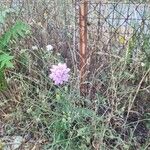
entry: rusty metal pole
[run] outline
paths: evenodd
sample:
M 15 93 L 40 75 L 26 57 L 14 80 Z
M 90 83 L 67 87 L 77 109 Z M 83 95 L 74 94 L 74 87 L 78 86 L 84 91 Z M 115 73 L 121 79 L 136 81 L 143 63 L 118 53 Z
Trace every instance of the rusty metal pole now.
M 81 94 L 85 93 L 87 89 L 86 90 L 86 85 L 84 83 L 86 80 L 86 67 L 87 63 L 86 65 L 87 55 L 87 22 L 88 6 L 88 1 L 86 0 L 82 0 L 80 3 L 79 15 L 79 19 L 80 33 L 80 92 Z

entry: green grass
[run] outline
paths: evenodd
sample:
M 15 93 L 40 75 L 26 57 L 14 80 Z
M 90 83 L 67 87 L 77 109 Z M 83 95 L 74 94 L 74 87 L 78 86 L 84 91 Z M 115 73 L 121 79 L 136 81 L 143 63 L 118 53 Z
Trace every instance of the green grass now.
M 144 107 L 144 103 L 148 102 L 148 97 L 146 95 L 146 89 L 144 90 L 141 86 L 141 82 L 145 84 L 145 80 L 149 71 L 143 73 L 142 78 L 138 83 L 135 78 L 130 78 L 130 73 L 127 74 L 120 68 L 122 61 L 117 64 L 113 62 L 109 72 L 105 80 L 101 82 L 107 86 L 104 92 L 98 91 L 97 92 L 94 99 L 92 99 L 80 96 L 78 87 L 77 78 L 72 72 L 71 76 L 72 76 L 68 84 L 57 88 L 48 77 L 47 71 L 52 64 L 57 64 L 60 60 L 59 55 L 55 55 L 44 50 L 40 49 L 36 51 L 25 50 L 25 56 L 22 50 L 18 55 L 18 58 L 23 56 L 26 61 L 19 61 L 16 59 L 18 66 L 13 70 L 8 71 L 7 79 L 9 87 L 6 91 L 1 92 L 1 117 L 5 130 L 4 135 L 12 136 L 17 134 L 24 137 L 29 134 L 37 141 L 40 139 L 41 141 L 45 141 L 42 146 L 42 149 L 50 149 L 55 150 L 59 149 L 70 150 L 85 149 L 89 150 L 94 148 L 95 149 L 132 149 L 144 147 L 148 146 L 148 136 L 145 132 L 147 132 L 146 123 L 149 127 L 149 121 L 148 113 L 144 112 L 145 118 L 136 107 L 135 109 L 134 103 L 141 103 L 141 97 L 143 97 L 142 102 L 142 107 Z M 139 138 L 144 138 L 144 143 L 139 145 Z M 144 124 L 143 129 L 138 128 L 140 122 Z M 97 78 L 94 80 L 103 80 L 103 78 Z M 132 72 L 136 75 L 139 72 Z M 134 116 L 138 117 L 134 121 Z M 131 118 L 131 121 L 125 117 Z M 143 134 L 140 130 L 144 130 Z M 39 61 L 41 63 L 37 65 Z M 149 107 L 145 108 L 149 110 Z M 100 74 L 102 74 L 102 70 Z

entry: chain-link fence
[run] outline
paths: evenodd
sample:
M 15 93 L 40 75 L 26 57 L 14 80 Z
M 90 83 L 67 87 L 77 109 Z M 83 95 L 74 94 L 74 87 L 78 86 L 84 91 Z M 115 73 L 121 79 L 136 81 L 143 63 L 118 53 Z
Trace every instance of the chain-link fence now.
M 90 26 L 88 27 L 89 41 L 89 47 L 95 51 L 100 52 L 104 52 L 109 53 L 120 56 L 124 56 L 126 51 L 129 47 L 130 43 L 135 43 L 134 48 L 132 48 L 133 58 L 135 58 L 138 54 L 138 50 L 140 53 L 140 49 L 142 49 L 143 43 L 145 38 L 149 35 L 150 23 L 149 18 L 150 20 L 149 10 L 150 12 L 150 5 L 147 4 L 149 3 L 143 2 L 139 3 L 131 1 L 127 2 L 103 2 L 95 3 L 89 2 L 89 5 L 88 18 Z
M 140 0 L 139 1 L 135 0 L 120 0 L 122 1 L 116 0 L 93 0 L 89 1 L 85 0 L 80 1 L 72 0 L 16 0 L 7 1 L 8 6 L 12 7 L 17 10 L 20 14 L 20 18 L 26 20 L 33 28 L 33 37 L 32 41 L 27 42 L 29 47 L 34 44 L 39 45 L 39 47 L 43 47 L 49 44 L 53 45 L 56 52 L 60 52 L 65 59 L 68 63 L 69 67 L 74 66 L 78 67 L 81 60 L 79 58 L 84 57 L 81 54 L 81 48 L 80 46 L 83 41 L 81 39 L 81 30 L 80 17 L 85 20 L 86 24 L 83 28 L 87 28 L 87 33 L 83 36 L 87 36 L 87 42 L 85 63 L 87 64 L 87 71 L 86 75 L 90 70 L 90 74 L 93 74 L 103 63 L 103 65 L 107 64 L 108 57 L 113 57 L 118 59 L 125 58 L 128 53 L 130 58 L 135 61 L 142 58 L 138 56 L 144 55 L 143 59 L 150 60 L 149 40 L 150 24 L 150 4 L 148 1 Z M 81 5 L 86 1 L 87 3 L 87 11 L 84 16 L 80 13 Z

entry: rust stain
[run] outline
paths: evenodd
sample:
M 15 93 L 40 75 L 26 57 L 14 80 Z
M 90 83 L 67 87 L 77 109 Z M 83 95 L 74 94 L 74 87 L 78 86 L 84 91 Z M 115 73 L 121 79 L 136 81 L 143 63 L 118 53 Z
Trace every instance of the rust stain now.
M 86 85 L 84 83 L 86 79 L 86 75 L 85 77 L 86 71 L 86 67 L 87 51 L 87 20 L 88 6 L 88 2 L 87 0 L 83 0 L 80 4 L 79 15 L 80 17 L 79 18 L 80 34 L 80 90 L 81 94 L 85 92 L 86 90 Z

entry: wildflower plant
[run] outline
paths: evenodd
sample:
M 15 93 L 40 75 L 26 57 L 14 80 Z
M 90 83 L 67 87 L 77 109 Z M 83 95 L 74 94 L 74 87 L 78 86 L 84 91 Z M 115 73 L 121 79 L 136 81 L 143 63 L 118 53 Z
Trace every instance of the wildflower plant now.
M 52 51 L 53 50 L 53 46 L 51 45 L 47 45 L 46 48 L 47 51 Z
M 61 85 L 69 80 L 70 75 L 69 74 L 70 70 L 64 62 L 64 64 L 60 63 L 57 65 L 53 65 L 51 69 L 50 70 L 51 72 L 49 76 L 54 82 L 55 85 Z
M 34 50 L 38 50 L 38 46 L 34 45 L 36 46 L 32 46 L 33 51 Z

